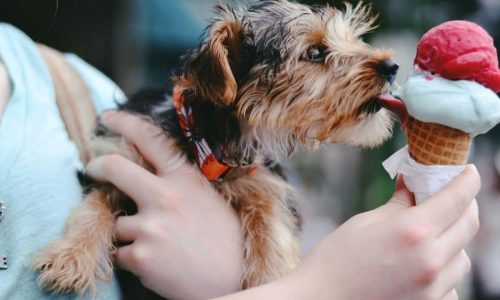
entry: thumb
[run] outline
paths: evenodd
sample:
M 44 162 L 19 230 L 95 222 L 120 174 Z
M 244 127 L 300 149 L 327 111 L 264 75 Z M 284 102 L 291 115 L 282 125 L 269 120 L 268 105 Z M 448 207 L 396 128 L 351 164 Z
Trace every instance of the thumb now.
M 399 174 L 397 178 L 395 190 L 392 197 L 388 202 L 389 203 L 386 204 L 400 206 L 398 207 L 405 208 L 415 206 L 415 199 L 414 195 L 406 186 L 403 175 Z

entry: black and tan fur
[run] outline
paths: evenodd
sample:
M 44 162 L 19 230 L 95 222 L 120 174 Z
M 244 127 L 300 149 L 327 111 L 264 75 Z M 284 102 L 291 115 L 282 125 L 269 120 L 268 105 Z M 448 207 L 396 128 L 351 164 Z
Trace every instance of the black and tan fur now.
M 311 7 L 283 0 L 263 0 L 248 8 L 236 10 L 221 5 L 216 8 L 217 16 L 210 25 L 200 46 L 185 57 L 183 65 L 173 77 L 174 84 L 182 90 L 186 101 L 192 105 L 197 125 L 211 145 L 221 146 L 228 152 L 223 160 L 243 166 L 251 164 L 259 167 L 250 174 L 243 172 L 213 184 L 235 208 L 241 221 L 244 235 L 245 271 L 241 281 L 243 289 L 273 280 L 290 272 L 299 262 L 298 234 L 300 227 L 300 220 L 296 205 L 294 192 L 282 175 L 277 161 L 290 156 L 298 148 L 314 149 L 324 143 L 344 143 L 359 146 L 376 146 L 390 136 L 391 122 L 388 113 L 379 107 L 376 97 L 389 88 L 390 78 L 396 70 L 386 70 L 392 55 L 390 51 L 373 48 L 362 41 L 361 37 L 373 28 L 374 21 L 367 7 L 346 5 L 343 11 L 330 7 Z M 121 209 L 126 198 L 112 186 L 102 185 L 91 189 L 81 206 L 68 221 L 65 235 L 47 247 L 38 257 L 35 267 L 41 271 L 39 281 L 42 286 L 57 292 L 75 291 L 79 293 L 96 290 L 96 279 L 108 280 L 112 272 L 113 224 L 116 213 Z M 179 155 L 172 158 L 172 169 L 185 159 L 193 161 L 191 147 L 181 132 L 170 95 L 162 90 L 148 90 L 140 93 L 123 105 L 121 109 L 146 116 L 163 129 L 179 150 Z M 142 163 L 136 152 L 119 138 L 102 135 L 95 139 L 96 155 L 119 153 Z

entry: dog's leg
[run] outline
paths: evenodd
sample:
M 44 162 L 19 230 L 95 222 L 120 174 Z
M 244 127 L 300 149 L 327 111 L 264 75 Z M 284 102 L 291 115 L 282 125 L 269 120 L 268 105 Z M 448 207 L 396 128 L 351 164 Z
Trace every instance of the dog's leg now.
M 285 181 L 278 177 L 265 171 L 258 171 L 253 174 L 237 180 L 224 191 L 232 194 L 233 204 L 237 211 L 242 224 L 242 229 L 244 234 L 245 266 L 245 271 L 242 281 L 242 287 L 247 288 L 258 285 L 277 279 L 290 272 L 299 262 L 299 246 L 298 239 L 299 221 L 294 208 L 290 206 L 290 200 L 294 192 Z
M 113 267 L 111 255 L 115 249 L 113 242 L 114 236 L 114 227 L 117 193 L 108 189 L 95 189 L 86 196 L 85 201 L 79 205 L 67 221 L 64 236 L 50 244 L 35 256 L 34 269 L 38 269 L 41 273 L 38 280 L 39 285 L 43 288 L 58 293 L 62 293 L 74 291 L 81 295 L 88 291 L 95 295 L 97 291 L 97 279 L 109 281 L 112 275 Z

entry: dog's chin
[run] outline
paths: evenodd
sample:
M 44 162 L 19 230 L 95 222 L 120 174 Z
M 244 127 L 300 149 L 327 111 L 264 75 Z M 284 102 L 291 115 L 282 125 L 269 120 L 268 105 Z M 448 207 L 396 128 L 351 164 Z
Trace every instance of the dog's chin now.
M 342 143 L 354 146 L 366 148 L 373 148 L 380 145 L 391 137 L 392 135 L 393 120 L 389 111 L 385 109 L 381 109 L 374 113 L 363 113 L 357 117 L 357 121 L 344 127 L 335 130 L 329 141 L 333 143 Z

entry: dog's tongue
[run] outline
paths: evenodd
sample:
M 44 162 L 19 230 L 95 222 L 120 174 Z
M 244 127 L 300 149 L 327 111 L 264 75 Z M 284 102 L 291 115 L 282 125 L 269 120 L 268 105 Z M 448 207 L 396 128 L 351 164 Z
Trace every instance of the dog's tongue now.
M 397 115 L 400 120 L 400 121 L 404 128 L 408 120 L 409 116 L 406 106 L 402 100 L 394 97 L 391 95 L 387 93 L 377 96 L 380 101 L 382 107 L 387 109 L 391 111 Z

